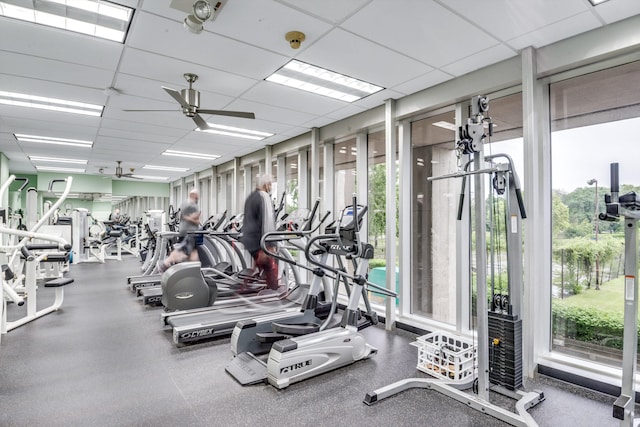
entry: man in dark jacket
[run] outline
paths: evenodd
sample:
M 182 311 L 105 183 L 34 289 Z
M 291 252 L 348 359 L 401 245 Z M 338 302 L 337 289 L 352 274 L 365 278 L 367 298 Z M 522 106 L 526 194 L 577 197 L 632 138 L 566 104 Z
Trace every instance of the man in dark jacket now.
M 241 241 L 254 260 L 255 267 L 263 271 L 268 289 L 278 290 L 278 268 L 276 260 L 272 257 L 268 255 L 261 249 L 260 240 L 265 233 L 275 230 L 275 224 L 273 204 L 269 195 L 272 187 L 272 177 L 268 173 L 260 177 L 257 188 L 250 194 L 245 202 Z M 268 249 L 275 252 L 277 249 L 274 245 Z

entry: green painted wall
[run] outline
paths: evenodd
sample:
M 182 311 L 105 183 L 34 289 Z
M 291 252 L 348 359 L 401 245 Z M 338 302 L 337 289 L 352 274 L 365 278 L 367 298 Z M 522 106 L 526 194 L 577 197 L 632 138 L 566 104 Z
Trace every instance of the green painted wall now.
M 166 183 L 136 182 L 132 181 L 112 180 L 112 195 L 129 196 L 154 197 L 169 197 L 170 193 L 170 184 Z
M 0 153 L 0 185 L 6 182 L 10 175 L 9 172 L 9 160 L 4 153 Z M 5 192 L 5 193 L 0 201 L 0 207 L 5 208 L 8 206 L 9 198 L 9 192 Z
M 73 179 L 71 192 L 98 193 L 111 194 L 112 192 L 111 178 L 94 175 L 70 174 L 69 175 L 53 173 L 43 173 L 38 173 L 37 185 L 38 191 L 47 191 L 50 182 L 54 179 L 64 179 L 70 175 Z M 56 183 L 54 189 L 56 192 L 64 190 L 64 183 Z

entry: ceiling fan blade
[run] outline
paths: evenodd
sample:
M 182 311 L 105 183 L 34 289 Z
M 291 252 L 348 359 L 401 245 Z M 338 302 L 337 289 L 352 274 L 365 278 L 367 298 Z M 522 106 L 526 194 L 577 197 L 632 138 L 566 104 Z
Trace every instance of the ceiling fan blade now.
M 242 112 L 234 111 L 220 110 L 198 109 L 198 114 L 209 114 L 227 116 L 244 118 L 255 119 L 255 114 L 250 112 Z
M 210 129 L 209 128 L 209 127 L 205 120 L 198 114 L 196 114 L 196 115 L 192 117 L 193 121 L 197 124 L 198 128 L 202 131 Z
M 170 110 L 132 110 L 126 109 L 128 110 L 123 110 L 121 111 L 130 112 L 173 112 L 180 111 L 176 109 Z
M 175 90 L 167 87 L 161 86 L 168 94 L 172 97 L 184 108 L 190 108 L 190 106 L 187 102 L 178 91 Z

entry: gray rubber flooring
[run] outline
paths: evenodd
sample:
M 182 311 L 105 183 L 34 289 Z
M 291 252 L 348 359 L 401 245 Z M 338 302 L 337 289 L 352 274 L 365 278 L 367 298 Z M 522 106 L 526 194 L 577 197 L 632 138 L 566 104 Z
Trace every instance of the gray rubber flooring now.
M 372 358 L 294 385 L 280 391 L 268 385 L 242 387 L 223 370 L 231 357 L 228 338 L 179 348 L 174 346 L 169 332 L 162 330 L 159 309 L 145 309 L 125 286 L 125 276 L 137 273 L 139 262 L 129 257 L 120 262 L 72 265 L 70 276 L 77 280 L 66 288 L 65 303 L 61 310 L 10 332 L 2 337 L 0 348 L 0 426 L 305 426 L 504 426 L 503 422 L 477 412 L 434 391 L 410 390 L 369 407 L 362 403 L 365 393 L 404 378 L 426 376 L 416 370 L 417 352 L 410 344 L 416 336 L 406 332 L 388 333 L 376 326 L 362 331 L 371 344 L 379 348 L 379 353 Z M 611 416 L 613 397 L 593 392 L 540 376 L 529 387 L 544 390 L 546 400 L 530 411 L 540 426 L 619 426 Z M 51 289 L 39 290 L 39 305 L 49 304 L 53 299 Z M 17 317 L 19 307 L 9 305 L 9 319 Z

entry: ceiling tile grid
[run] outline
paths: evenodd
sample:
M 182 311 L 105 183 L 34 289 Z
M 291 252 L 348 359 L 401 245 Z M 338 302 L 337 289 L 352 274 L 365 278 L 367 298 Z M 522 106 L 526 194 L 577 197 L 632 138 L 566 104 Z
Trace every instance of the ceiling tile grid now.
M 10 171 L 17 173 L 35 173 L 29 154 L 87 157 L 87 174 L 108 166 L 112 175 L 117 160 L 126 161 L 125 170 L 141 168 L 150 163 L 191 167 L 187 173 L 156 174 L 175 179 L 285 140 L 383 104 L 386 99 L 403 97 L 513 56 L 526 46 L 540 47 L 640 13 L 640 0 L 611 0 L 592 8 L 586 0 L 495 0 L 487 3 L 473 0 L 258 0 L 226 0 L 214 20 L 205 23 L 202 34 L 191 34 L 182 23 L 193 0 L 113 0 L 117 3 L 136 8 L 125 44 L 0 17 L 0 90 L 105 105 L 102 118 L 98 118 L 0 104 L 0 149 L 10 160 Z M 293 58 L 384 87 L 383 91 L 350 103 L 264 81 Z M 197 127 L 162 86 L 179 91 L 188 87 L 184 73 L 196 73 L 199 77 L 192 87 L 200 92 L 200 108 L 255 112 L 256 120 L 203 114 L 206 122 L 273 133 L 271 137 L 257 141 L 194 131 Z M 13 133 L 20 133 L 96 141 L 92 149 L 16 142 Z M 221 155 L 217 161 L 162 156 L 166 148 Z M 292 49 L 283 35 L 294 29 L 307 34 L 299 49 Z M 170 111 L 125 112 L 129 109 Z

